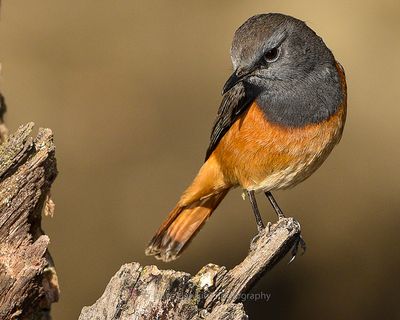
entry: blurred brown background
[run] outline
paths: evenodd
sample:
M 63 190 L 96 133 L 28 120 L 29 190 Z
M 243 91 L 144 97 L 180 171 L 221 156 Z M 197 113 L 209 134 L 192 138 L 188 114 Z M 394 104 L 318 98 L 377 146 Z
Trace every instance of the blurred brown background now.
M 53 189 L 53 197 L 57 205 L 55 218 L 44 218 L 44 228 L 51 238 L 51 252 L 55 260 L 62 290 L 61 301 L 53 307 L 54 320 L 76 319 L 82 307 L 93 303 L 102 293 L 107 282 L 123 263 L 132 261 L 195 272 L 208 261 L 232 267 L 244 257 L 256 230 L 249 204 L 241 199 L 239 189 L 231 193 L 184 255 L 177 262 L 167 265 L 145 256 L 143 250 L 153 233 L 202 163 L 212 122 L 221 98 L 220 90 L 230 71 L 229 47 L 234 30 L 251 15 L 264 12 L 282 12 L 303 19 L 322 37 L 346 69 L 349 91 L 349 114 L 343 140 L 320 170 L 297 188 L 276 194 L 282 207 L 302 223 L 304 237 L 308 244 L 308 252 L 289 266 L 284 261 L 261 281 L 254 291 L 271 293 L 271 301 L 246 303 L 251 319 L 279 318 L 370 319 L 400 317 L 398 274 L 400 260 L 399 227 L 399 191 L 400 161 L 399 140 L 400 2 L 396 0 L 364 1 L 128 1 L 6 0 L 2 3 L 0 29 L 1 90 L 8 101 L 7 123 L 12 132 L 20 124 L 31 121 L 54 130 L 60 174 Z M 276 219 L 271 209 L 260 195 L 265 219 Z

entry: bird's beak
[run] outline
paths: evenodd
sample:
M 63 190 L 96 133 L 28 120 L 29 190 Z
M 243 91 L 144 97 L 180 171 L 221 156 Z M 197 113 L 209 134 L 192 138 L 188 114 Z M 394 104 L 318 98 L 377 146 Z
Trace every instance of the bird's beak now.
M 244 78 L 242 77 L 238 77 L 236 74 L 236 70 L 229 78 L 226 82 L 224 86 L 222 91 L 222 95 L 223 95 L 231 89 L 239 82 Z

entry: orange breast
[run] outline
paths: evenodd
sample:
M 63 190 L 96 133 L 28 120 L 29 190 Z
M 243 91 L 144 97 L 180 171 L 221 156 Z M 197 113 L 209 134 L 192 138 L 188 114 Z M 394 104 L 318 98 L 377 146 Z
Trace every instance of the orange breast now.
M 213 154 L 222 171 L 227 184 L 240 185 L 245 189 L 262 190 L 272 190 L 290 187 L 304 180 L 320 166 L 341 138 L 346 115 L 346 94 L 344 100 L 336 113 L 327 120 L 317 124 L 313 124 L 300 128 L 286 128 L 269 122 L 257 104 L 253 103 L 245 113 L 234 123 L 221 140 Z M 344 93 L 346 89 L 344 75 L 340 68 Z

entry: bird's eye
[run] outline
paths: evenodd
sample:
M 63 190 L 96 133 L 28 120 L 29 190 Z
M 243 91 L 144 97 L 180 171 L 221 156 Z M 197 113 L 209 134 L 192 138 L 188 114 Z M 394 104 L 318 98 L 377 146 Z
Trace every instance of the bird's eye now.
M 280 52 L 280 48 L 276 47 L 268 51 L 264 54 L 264 58 L 265 62 L 270 63 L 274 62 L 279 58 Z

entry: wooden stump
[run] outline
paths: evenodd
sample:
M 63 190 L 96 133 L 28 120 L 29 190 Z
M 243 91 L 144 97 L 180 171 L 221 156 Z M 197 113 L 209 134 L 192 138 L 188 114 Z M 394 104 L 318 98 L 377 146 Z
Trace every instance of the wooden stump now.
M 47 250 L 49 239 L 43 232 L 41 228 L 41 217 L 43 213 L 53 215 L 54 205 L 50 197 L 50 187 L 57 174 L 52 133 L 49 129 L 40 129 L 36 138 L 30 136 L 33 126 L 33 122 L 20 127 L 16 133 L 8 136 L 8 132 L 2 121 L 2 114 L 5 110 L 3 98 L 0 98 L 0 132 L 2 144 L 0 146 L 0 319 L 50 319 L 49 310 L 52 303 L 58 300 L 59 291 L 57 277 L 50 254 Z
M 231 320 L 248 319 L 240 302 L 242 297 L 262 275 L 276 264 L 298 242 L 300 234 L 300 224 L 292 218 L 286 218 L 280 220 L 268 230 L 264 230 L 251 245 L 249 253 L 243 261 L 228 272 L 225 267 L 209 264 L 201 269 L 195 276 L 182 272 L 171 270 L 160 271 L 156 266 L 141 266 L 137 263 L 125 264 L 112 278 L 101 298 L 92 306 L 83 308 L 79 320 L 100 319 L 130 320 L 135 319 L 147 320 L 162 319 L 177 319 L 188 320 L 203 319 L 214 320 L 218 319 Z

